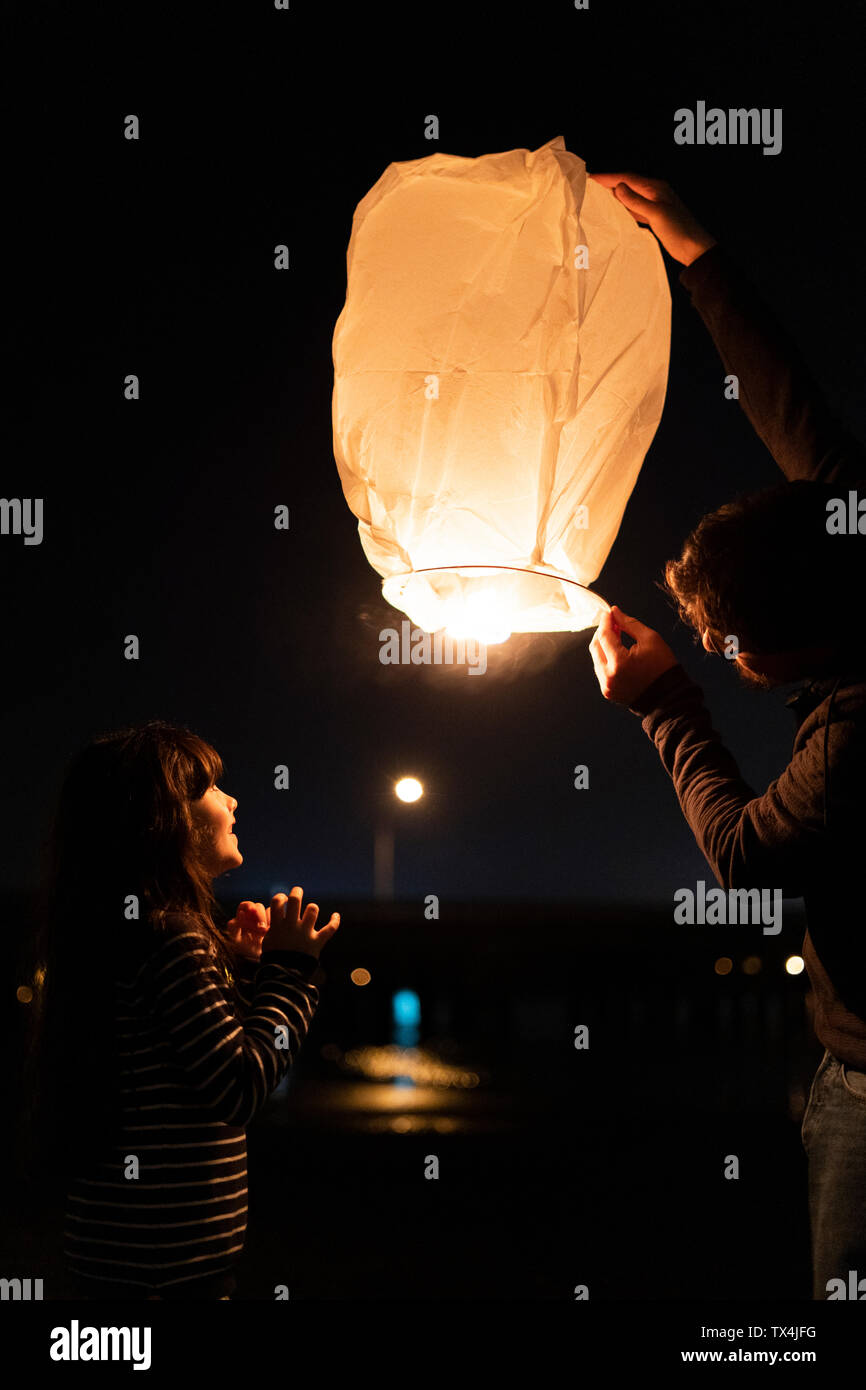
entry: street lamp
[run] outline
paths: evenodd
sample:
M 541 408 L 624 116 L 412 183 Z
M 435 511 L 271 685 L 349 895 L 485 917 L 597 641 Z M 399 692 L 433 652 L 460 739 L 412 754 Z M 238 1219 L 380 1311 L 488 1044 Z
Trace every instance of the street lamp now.
M 394 830 L 393 821 L 389 815 L 388 821 L 380 823 L 375 831 L 374 850 L 374 896 L 377 901 L 392 901 L 394 897 Z M 424 789 L 422 784 L 417 778 L 409 776 L 399 779 L 394 785 L 393 790 L 397 799 L 404 804 L 416 803 L 422 797 Z

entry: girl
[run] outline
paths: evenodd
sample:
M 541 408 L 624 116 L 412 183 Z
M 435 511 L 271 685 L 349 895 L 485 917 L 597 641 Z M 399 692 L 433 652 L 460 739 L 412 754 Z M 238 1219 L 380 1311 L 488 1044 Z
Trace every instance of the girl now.
M 60 1165 L 66 1194 L 63 1251 L 76 1296 L 127 1298 L 227 1298 L 235 1288 L 234 1268 L 243 1248 L 247 1218 L 246 1127 L 294 1062 L 319 1002 L 312 979 L 320 951 L 338 929 L 339 914 L 316 931 L 317 907 L 311 903 L 301 916 L 302 889 L 275 896 L 270 907 L 244 902 L 224 930 L 217 925 L 212 879 L 243 862 L 233 828 L 237 802 L 217 785 L 224 770 L 216 750 L 185 728 L 155 721 L 96 738 L 76 757 L 66 775 L 52 837 L 52 884 L 42 937 L 37 1075 L 43 1171 Z

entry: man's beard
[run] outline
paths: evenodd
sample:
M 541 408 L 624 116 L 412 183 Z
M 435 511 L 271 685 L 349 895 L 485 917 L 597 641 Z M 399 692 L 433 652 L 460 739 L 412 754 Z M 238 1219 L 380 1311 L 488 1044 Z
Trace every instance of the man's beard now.
M 751 670 L 740 662 L 736 660 L 735 664 L 739 678 L 742 684 L 753 690 L 772 690 L 775 683 L 766 676 Z

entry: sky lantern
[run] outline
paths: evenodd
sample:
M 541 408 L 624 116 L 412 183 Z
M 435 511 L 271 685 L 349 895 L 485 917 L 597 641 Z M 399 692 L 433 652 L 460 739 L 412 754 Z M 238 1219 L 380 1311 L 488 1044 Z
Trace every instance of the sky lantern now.
M 589 589 L 605 562 L 662 412 L 668 378 L 671 292 L 654 234 L 636 224 L 610 191 L 587 178 L 585 164 L 557 137 L 534 151 L 517 149 L 471 159 L 442 153 L 390 165 L 355 209 L 347 257 L 347 295 L 334 332 L 333 434 L 336 466 L 368 560 L 383 579 L 382 595 L 420 629 L 490 642 L 514 632 L 575 631 L 594 625 L 608 604 Z

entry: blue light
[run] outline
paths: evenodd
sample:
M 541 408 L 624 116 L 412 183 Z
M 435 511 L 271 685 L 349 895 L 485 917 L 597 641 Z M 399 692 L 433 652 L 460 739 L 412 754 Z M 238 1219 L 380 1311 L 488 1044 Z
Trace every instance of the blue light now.
M 412 1026 L 417 1027 L 420 1023 L 421 1014 L 420 999 L 414 991 L 404 989 L 395 993 L 392 999 L 392 1015 L 394 1023 L 399 1026 Z

